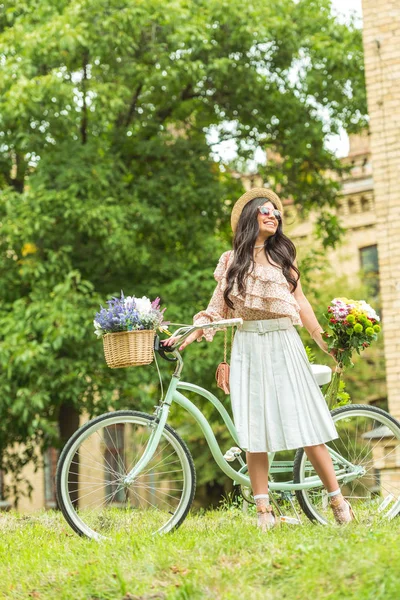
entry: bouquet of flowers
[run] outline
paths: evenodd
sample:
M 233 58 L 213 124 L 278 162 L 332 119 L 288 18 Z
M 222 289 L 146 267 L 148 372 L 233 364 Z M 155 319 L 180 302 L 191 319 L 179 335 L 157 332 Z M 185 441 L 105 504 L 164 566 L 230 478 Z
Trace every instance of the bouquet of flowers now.
M 98 338 L 102 337 L 106 361 L 111 368 L 149 364 L 153 359 L 154 338 L 156 333 L 156 328 L 161 330 L 170 323 L 164 320 L 163 314 L 166 308 L 160 309 L 159 304 L 161 299 L 157 297 L 153 302 L 145 296 L 138 298 L 131 296 L 125 297 L 121 290 L 121 297 L 112 299 L 107 301 L 108 308 L 100 307 L 100 311 L 96 313 L 94 321 L 95 333 Z
M 163 322 L 163 313 L 167 308 L 159 309 L 160 298 L 158 297 L 152 302 L 145 296 L 138 298 L 131 296 L 124 297 L 123 291 L 121 289 L 121 297 L 112 299 L 107 301 L 108 309 L 100 306 L 101 310 L 95 315 L 94 325 L 95 329 L 95 334 L 100 337 L 107 333 L 148 329 L 146 330 L 161 328 L 170 322 Z
M 336 358 L 338 362 L 331 381 L 326 391 L 325 397 L 330 410 L 336 402 L 340 386 L 341 375 L 345 368 L 355 366 L 351 359 L 354 349 L 358 354 L 367 347 L 377 338 L 381 328 L 378 323 L 380 319 L 373 308 L 363 300 L 358 301 L 341 297 L 333 299 L 328 307 L 324 317 L 328 322 L 331 332 L 324 331 L 322 337 L 328 342 L 328 350 L 336 349 Z

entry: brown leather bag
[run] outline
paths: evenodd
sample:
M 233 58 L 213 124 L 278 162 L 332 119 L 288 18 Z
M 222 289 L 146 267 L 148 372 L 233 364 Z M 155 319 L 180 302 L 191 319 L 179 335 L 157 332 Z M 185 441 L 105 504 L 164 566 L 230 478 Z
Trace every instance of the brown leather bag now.
M 226 354 L 227 340 L 227 329 L 225 329 L 224 348 L 224 360 L 218 366 L 216 372 L 216 378 L 217 386 L 223 390 L 227 394 L 231 393 L 230 392 L 229 378 L 230 372 L 230 366 L 227 360 Z M 232 348 L 234 333 L 234 329 L 232 326 L 231 350 Z
M 226 394 L 230 394 L 229 378 L 230 370 L 230 366 L 227 360 L 227 328 L 225 328 L 224 335 L 224 359 L 218 366 L 216 372 L 216 378 L 217 386 L 223 390 Z M 232 325 L 231 346 L 231 352 L 234 336 L 234 328 Z M 227 318 L 228 309 L 224 311 L 223 318 Z M 226 266 L 229 259 L 229 256 L 227 256 Z

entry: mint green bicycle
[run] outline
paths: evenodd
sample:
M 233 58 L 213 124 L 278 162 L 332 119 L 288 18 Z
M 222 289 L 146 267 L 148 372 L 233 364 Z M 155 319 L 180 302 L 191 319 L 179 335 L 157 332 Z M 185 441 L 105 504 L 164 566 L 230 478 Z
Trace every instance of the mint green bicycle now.
M 179 343 L 165 347 L 156 335 L 154 349 L 163 359 L 177 363 L 165 397 L 156 407 L 153 415 L 138 411 L 124 410 L 104 414 L 84 424 L 68 441 L 61 454 L 57 468 L 56 480 L 58 504 L 66 520 L 75 532 L 93 539 L 101 539 L 121 530 L 136 534 L 160 534 L 172 531 L 182 524 L 190 509 L 196 490 L 196 474 L 193 460 L 187 444 L 167 422 L 169 411 L 173 401 L 189 413 L 199 424 L 215 461 L 248 503 L 254 503 L 246 462 L 239 445 L 234 424 L 227 410 L 215 395 L 201 386 L 180 380 L 184 362 L 176 347 L 198 327 L 221 329 L 243 323 L 241 318 L 232 318 L 200 326 L 186 325 L 173 332 L 180 336 Z M 375 407 L 360 404 L 343 406 L 331 412 L 340 437 L 327 443 L 343 493 L 351 502 L 359 522 L 370 523 L 377 519 L 393 519 L 400 511 L 400 423 L 385 411 Z M 334 523 L 325 489 L 302 448 L 295 451 L 269 453 L 269 489 L 271 498 L 282 521 L 301 524 L 301 510 L 313 522 L 325 525 Z M 230 434 L 235 445 L 225 451 L 221 449 L 205 416 L 183 393 L 192 392 L 210 401 L 218 411 Z M 310 365 L 320 387 L 330 381 L 332 370 L 324 365 Z M 292 516 L 284 514 L 289 508 Z M 236 460 L 237 467 L 230 466 Z

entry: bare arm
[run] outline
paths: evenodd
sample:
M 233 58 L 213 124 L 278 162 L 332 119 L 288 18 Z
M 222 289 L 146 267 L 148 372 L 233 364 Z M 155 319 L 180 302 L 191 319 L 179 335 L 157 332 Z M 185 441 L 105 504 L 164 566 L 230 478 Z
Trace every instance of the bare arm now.
M 299 316 L 304 326 L 312 338 L 324 352 L 331 355 L 336 361 L 336 351 L 334 350 L 328 353 L 328 344 L 322 337 L 323 327 L 319 324 L 318 320 L 310 303 L 306 297 L 302 289 L 300 277 L 297 282 L 297 286 L 293 294 L 300 307 L 300 311 Z M 298 262 L 295 259 L 294 263 L 296 267 Z M 293 276 L 296 277 L 296 273 L 292 271 Z
M 193 320 L 194 325 L 206 324 L 226 318 L 224 315 L 226 308 L 220 281 L 218 281 L 208 305 L 206 309 L 194 315 Z M 210 342 L 212 340 L 217 330 L 208 329 L 200 331 L 202 332 L 197 339 L 199 343 L 203 338 Z

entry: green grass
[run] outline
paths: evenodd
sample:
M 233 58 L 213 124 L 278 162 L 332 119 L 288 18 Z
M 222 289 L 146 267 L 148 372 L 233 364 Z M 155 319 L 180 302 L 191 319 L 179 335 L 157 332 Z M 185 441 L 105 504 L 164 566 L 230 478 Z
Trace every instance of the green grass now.
M 225 503 L 221 509 L 190 515 L 176 532 L 162 536 L 137 539 L 121 533 L 106 542 L 95 542 L 76 536 L 57 512 L 45 512 L 31 516 L 0 514 L 0 598 L 10 599 L 69 600 L 146 600 L 155 599 L 178 600 L 222 599 L 226 600 L 313 599 L 317 600 L 351 598 L 359 600 L 400 599 L 400 581 L 399 577 L 400 551 L 399 539 L 400 519 L 366 528 L 360 524 L 352 523 L 344 527 L 315 526 L 306 519 L 303 526 L 282 524 L 280 528 L 263 533 L 255 527 L 256 519 L 253 506 L 248 514 L 243 514 L 239 508 Z

